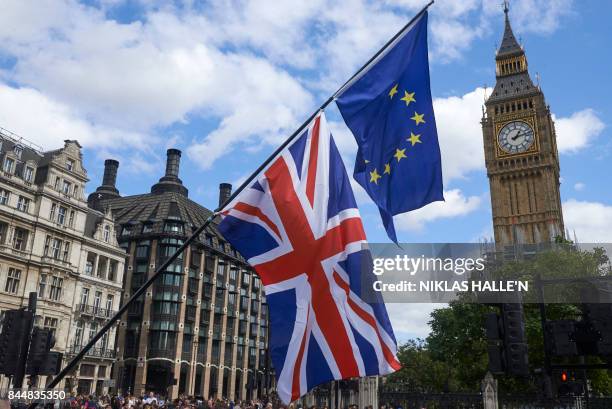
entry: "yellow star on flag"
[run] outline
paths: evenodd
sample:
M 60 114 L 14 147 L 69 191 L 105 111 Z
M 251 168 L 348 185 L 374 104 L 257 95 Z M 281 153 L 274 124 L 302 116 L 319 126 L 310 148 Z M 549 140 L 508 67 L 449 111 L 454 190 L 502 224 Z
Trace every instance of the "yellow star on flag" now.
M 384 165 L 385 167 L 383 174 L 389 174 L 391 173 L 390 164 L 388 163 Z
M 393 156 L 397 159 L 398 163 L 402 158 L 406 158 L 405 151 L 407 149 L 403 148 L 405 149 L 396 149 L 396 153 Z
M 370 182 L 374 182 L 376 184 L 378 183 L 378 179 L 382 178 L 380 177 L 382 176 L 377 173 L 377 169 L 375 169 L 371 172 L 370 173 Z
M 409 138 L 407 138 L 407 141 L 411 142 L 412 146 L 413 146 L 417 143 L 422 143 L 422 141 L 420 139 L 421 134 L 417 134 L 415 135 L 412 131 L 411 134 Z
M 425 121 L 423 118 L 424 114 L 418 114 L 415 110 L 414 116 L 410 118 L 410 119 L 414 120 L 416 125 L 418 125 L 421 123 L 425 123 Z
M 389 95 L 390 98 L 394 98 L 392 97 L 398 92 L 397 87 L 398 89 L 398 84 L 396 84 L 390 91 L 388 95 Z
M 416 102 L 415 97 L 414 99 L 415 92 L 409 93 L 408 91 L 404 91 L 404 97 L 401 98 L 402 101 L 405 101 L 407 106 L 408 106 L 410 102 Z

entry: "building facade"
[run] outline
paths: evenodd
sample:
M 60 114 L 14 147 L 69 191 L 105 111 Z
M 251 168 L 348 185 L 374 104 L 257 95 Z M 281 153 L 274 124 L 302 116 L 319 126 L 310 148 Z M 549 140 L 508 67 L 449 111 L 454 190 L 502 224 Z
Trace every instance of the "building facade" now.
M 153 391 L 172 397 L 181 393 L 207 397 L 221 396 L 233 399 L 246 399 L 265 393 L 270 374 L 267 354 L 268 310 L 260 280 L 246 262 L 218 233 L 215 222 L 186 250 L 124 315 L 118 328 L 117 362 L 114 376 L 118 391 L 138 394 Z M 167 153 L 166 173 L 151 189 L 150 193 L 121 197 L 115 185 L 119 162 L 107 160 L 102 185 L 89 196 L 89 206 L 100 211 L 111 211 L 116 224 L 118 242 L 127 252 L 124 301 L 128 299 L 184 242 L 212 213 L 188 198 L 188 191 L 179 178 L 180 151 L 171 148 Z M 231 194 L 231 185 L 221 183 L 219 200 L 223 201 Z
M 529 74 L 525 52 L 516 39 L 511 27 L 506 4 L 505 9 L 505 29 L 501 45 L 496 53 L 496 85 L 486 101 L 482 121 L 482 125 L 486 165 L 490 186 L 495 242 L 503 245 L 538 243 L 554 240 L 558 236 L 565 237 L 560 195 L 560 171 L 555 130 L 549 107 L 539 86 L 533 83 Z
M 87 173 L 82 164 L 81 148 L 77 141 L 66 140 L 63 148 L 46 153 L 4 129 L 0 133 L 0 257 L 0 311 L 27 306 L 30 292 L 38 292 L 38 301 L 35 325 L 52 329 L 56 340 L 54 350 L 64 353 L 64 363 L 103 320 L 108 319 L 108 313 L 118 308 L 122 291 L 125 251 L 119 247 L 113 233 L 114 223 L 110 213 L 106 214 L 88 208 L 84 195 Z M 80 367 L 64 384 L 69 390 L 102 391 L 102 384 L 96 384 L 99 375 L 109 371 L 114 359 L 114 338 L 112 334 L 96 349 L 105 353 L 90 353 L 83 361 Z M 98 263 L 94 268 L 90 260 L 105 260 L 105 267 Z M 87 287 L 92 296 L 85 300 L 81 295 Z M 8 388 L 8 379 L 2 377 L 0 386 Z M 37 385 L 44 385 L 46 380 L 42 376 Z

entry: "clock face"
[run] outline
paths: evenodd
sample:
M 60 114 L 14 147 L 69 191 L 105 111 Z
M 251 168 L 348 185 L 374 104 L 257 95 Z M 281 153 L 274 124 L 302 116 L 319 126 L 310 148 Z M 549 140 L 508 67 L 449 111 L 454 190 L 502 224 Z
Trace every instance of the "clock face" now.
M 532 146 L 534 142 L 534 132 L 530 125 L 522 121 L 512 121 L 503 126 L 500 130 L 498 136 L 498 143 L 501 149 L 507 153 L 512 154 L 524 152 Z

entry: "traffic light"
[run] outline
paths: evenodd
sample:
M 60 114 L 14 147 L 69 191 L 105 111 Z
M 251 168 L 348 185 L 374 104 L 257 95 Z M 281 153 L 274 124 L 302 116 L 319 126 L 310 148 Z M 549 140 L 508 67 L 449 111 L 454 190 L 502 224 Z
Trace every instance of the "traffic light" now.
M 578 355 L 578 349 L 575 337 L 576 328 L 575 321 L 569 320 L 559 320 L 555 321 L 550 321 L 546 323 L 546 334 L 550 342 L 550 353 L 555 356 L 574 356 Z
M 492 373 L 497 374 L 506 373 L 510 375 L 521 376 L 529 376 L 528 355 L 528 351 L 524 333 L 524 324 L 522 304 L 518 303 L 512 303 L 510 304 L 501 304 L 501 317 L 495 313 L 490 313 L 485 316 L 485 326 L 488 343 L 489 369 Z
M 503 342 L 501 338 L 501 333 L 498 314 L 494 313 L 488 313 L 485 317 L 485 326 L 488 343 L 487 347 L 489 360 L 489 371 L 494 374 L 502 374 L 506 371 L 504 370 L 503 349 Z
M 578 396 L 584 394 L 584 387 L 583 382 L 576 380 L 573 373 L 563 370 L 560 374 L 558 380 L 558 386 L 557 388 L 558 396 L 567 396 L 571 395 Z
M 47 354 L 51 348 L 49 345 L 51 340 L 52 335 L 51 330 L 35 327 L 32 333 L 27 361 L 26 364 L 26 373 L 32 375 L 37 375 L 40 368 Z
M 50 351 L 55 345 L 55 339 L 51 330 L 37 327 L 33 329 L 26 366 L 26 373 L 33 375 L 51 375 L 56 374 L 59 370 L 57 365 L 61 365 L 62 354 Z
M 522 376 L 528 376 L 529 372 L 527 343 L 525 337 L 525 329 L 522 303 L 507 303 L 502 305 L 503 340 L 504 344 L 504 352 L 507 372 L 511 375 Z
M 27 344 L 32 317 L 32 312 L 21 310 L 8 310 L 5 313 L 2 325 L 2 331 L 0 334 L 0 373 L 10 376 L 16 375 L 19 370 L 20 363 L 22 364 L 25 357 L 25 352 L 24 344 Z

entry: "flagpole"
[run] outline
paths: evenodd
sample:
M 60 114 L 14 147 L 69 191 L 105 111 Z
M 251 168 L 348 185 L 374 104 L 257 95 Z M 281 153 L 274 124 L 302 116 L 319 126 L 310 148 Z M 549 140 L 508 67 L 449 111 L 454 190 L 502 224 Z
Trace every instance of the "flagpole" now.
M 125 303 L 88 342 L 74 358 L 47 384 L 46 388 L 51 389 L 58 385 L 61 380 L 66 376 L 95 344 L 120 318 L 128 309 L 130 305 L 146 291 L 165 271 L 176 259 L 180 255 L 187 249 L 214 220 L 223 210 L 226 206 L 236 198 L 278 155 L 285 148 L 309 125 L 319 112 L 323 111 L 344 89 L 348 85 L 360 75 L 404 33 L 406 29 L 424 13 L 435 1 L 432 0 L 371 57 L 368 61 L 335 92 L 305 121 L 301 124 L 299 128 L 282 143 L 230 196 L 225 202 L 215 209 L 209 217 L 185 241 L 169 258 L 156 269 L 154 273 Z M 32 402 L 30 409 L 34 408 L 36 403 Z

